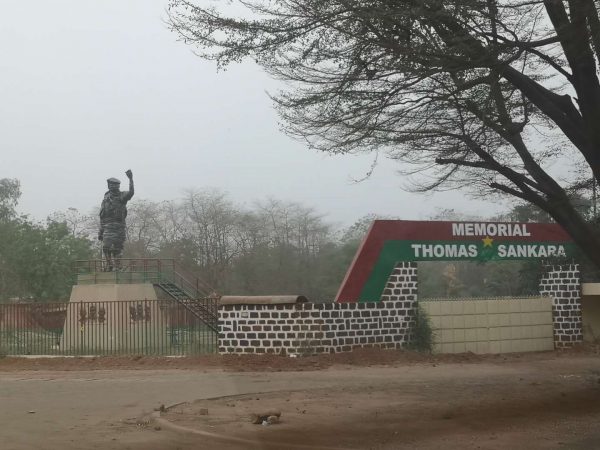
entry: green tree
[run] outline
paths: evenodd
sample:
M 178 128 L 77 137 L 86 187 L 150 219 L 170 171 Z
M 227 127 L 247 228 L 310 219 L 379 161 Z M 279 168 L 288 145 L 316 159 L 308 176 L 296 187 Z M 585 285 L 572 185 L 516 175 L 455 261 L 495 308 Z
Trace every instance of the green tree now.
M 199 56 L 216 61 L 220 67 L 249 58 L 286 83 L 287 88 L 273 98 L 289 135 L 308 141 L 314 147 L 330 153 L 385 151 L 391 158 L 415 165 L 408 172 L 422 172 L 417 190 L 467 188 L 479 195 L 494 193 L 515 197 L 539 207 L 560 224 L 595 264 L 600 267 L 600 236 L 571 202 L 568 193 L 569 184 L 552 175 L 548 167 L 560 157 L 585 168 L 585 177 L 600 181 L 600 85 L 597 66 L 600 50 L 599 3 L 593 0 L 325 0 L 248 0 L 204 7 L 187 0 L 170 0 L 170 24 L 185 43 L 196 45 Z
M 84 237 L 77 236 L 69 226 L 67 221 L 49 220 L 46 226 L 34 223 L 24 216 L 18 218 L 15 211 L 20 195 L 19 182 L 15 180 L 0 180 L 0 249 L 0 300 L 11 298 L 43 300 L 59 300 L 68 298 L 73 282 L 73 264 L 77 259 L 90 259 L 91 242 Z
M 21 281 L 21 297 L 27 297 L 39 300 L 58 300 L 68 298 L 74 281 L 73 276 L 73 266 L 75 261 L 91 259 L 91 241 L 85 238 L 74 237 L 66 222 L 54 222 L 50 221 L 45 227 L 25 222 L 18 223 L 19 244 L 14 250 L 17 254 L 15 258 L 15 266 L 18 271 L 18 276 Z
M 16 214 L 16 210 L 15 209 L 18 203 L 21 194 L 20 187 L 20 182 L 15 179 L 2 178 L 4 179 L 0 179 L 0 221 L 5 221 L 14 218 Z

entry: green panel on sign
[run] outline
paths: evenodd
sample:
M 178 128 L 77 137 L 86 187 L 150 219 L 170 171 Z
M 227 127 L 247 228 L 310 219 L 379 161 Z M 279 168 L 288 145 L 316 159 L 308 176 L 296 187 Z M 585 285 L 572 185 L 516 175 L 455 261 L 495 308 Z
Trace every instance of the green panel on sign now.
M 456 260 L 473 261 L 488 261 L 545 259 L 557 257 L 568 257 L 574 254 L 575 247 L 574 243 L 528 242 L 515 242 L 501 241 L 496 243 L 492 237 L 471 241 L 386 241 L 372 272 L 360 293 L 359 301 L 378 301 L 383 293 L 386 283 L 396 264 L 403 261 L 452 261 Z

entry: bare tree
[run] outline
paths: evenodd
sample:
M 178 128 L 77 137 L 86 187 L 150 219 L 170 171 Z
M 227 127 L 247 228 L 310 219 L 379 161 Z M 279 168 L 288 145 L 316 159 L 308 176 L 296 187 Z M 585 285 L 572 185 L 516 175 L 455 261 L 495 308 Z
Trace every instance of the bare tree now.
M 204 274 L 208 284 L 218 289 L 223 289 L 224 285 L 231 262 L 240 252 L 239 242 L 234 239 L 237 220 L 239 212 L 233 204 L 227 198 L 225 194 L 217 190 L 207 191 L 192 191 L 187 192 L 182 205 L 185 210 L 186 216 L 185 221 L 186 237 L 192 248 L 195 261 Z
M 68 210 L 55 212 L 49 215 L 48 222 L 64 223 L 67 227 L 72 237 L 85 238 L 93 241 L 97 235 L 98 228 L 95 220 L 92 216 L 83 214 L 76 208 L 71 207 L 66 209 Z
M 128 208 L 128 216 L 126 225 L 127 237 L 124 253 L 126 257 L 148 257 L 159 245 L 158 232 L 155 223 L 159 214 L 160 208 L 160 204 L 144 199 L 138 199 L 130 204 Z
M 330 153 L 385 152 L 389 157 L 412 164 L 410 174 L 417 190 L 468 188 L 480 195 L 493 192 L 527 201 L 544 210 L 567 230 L 591 260 L 600 267 L 600 237 L 574 206 L 567 195 L 569 183 L 559 179 L 549 170 L 552 162 L 583 164 L 588 177 L 600 182 L 600 85 L 597 65 L 600 52 L 600 5 L 593 0 L 340 0 L 241 0 L 207 8 L 189 0 L 171 0 L 169 6 L 170 24 L 184 42 L 197 46 L 199 56 L 216 61 L 219 67 L 248 58 L 255 61 L 275 77 L 286 81 L 288 88 L 273 97 L 287 133 L 308 142 L 310 146 Z
M 292 202 L 271 199 L 257 203 L 255 208 L 240 215 L 239 234 L 245 244 L 232 264 L 233 287 L 249 293 L 270 293 L 275 294 L 290 293 L 301 293 L 315 299 L 334 294 L 329 285 L 339 283 L 346 267 L 341 270 L 340 280 L 336 279 L 332 282 L 324 276 L 331 272 L 330 267 L 335 264 L 326 251 L 336 247 L 330 225 L 311 208 Z

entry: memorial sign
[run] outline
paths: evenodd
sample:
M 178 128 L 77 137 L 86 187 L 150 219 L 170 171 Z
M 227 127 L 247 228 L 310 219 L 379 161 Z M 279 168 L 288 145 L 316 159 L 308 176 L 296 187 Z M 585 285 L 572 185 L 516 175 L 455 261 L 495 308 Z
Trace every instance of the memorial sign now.
M 568 234 L 558 224 L 487 222 L 398 221 L 388 220 L 376 220 L 373 224 L 358 250 L 354 259 L 338 292 L 335 302 L 375 301 L 380 298 L 386 283 L 396 264 L 402 261 L 453 261 L 457 260 L 486 261 L 562 258 L 574 255 L 575 246 Z

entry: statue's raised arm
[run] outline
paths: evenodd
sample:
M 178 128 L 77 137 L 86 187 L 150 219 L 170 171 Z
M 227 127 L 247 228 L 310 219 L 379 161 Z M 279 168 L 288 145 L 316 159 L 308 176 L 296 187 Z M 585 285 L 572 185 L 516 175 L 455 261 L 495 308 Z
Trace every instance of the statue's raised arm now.
M 123 201 L 127 202 L 128 201 L 133 197 L 134 193 L 134 188 L 133 175 L 131 170 L 130 169 L 125 172 L 127 177 L 129 180 L 129 190 L 127 191 L 122 192 L 123 200 Z

